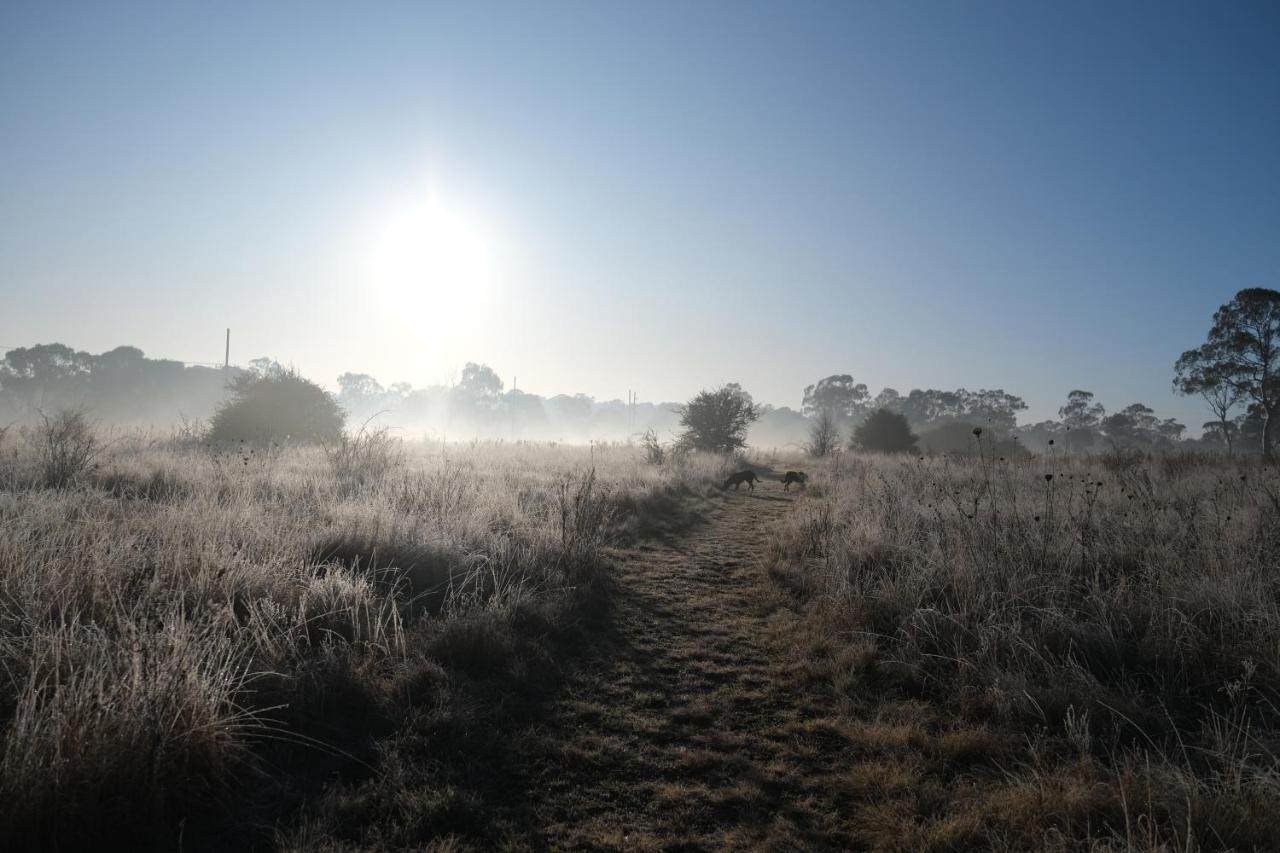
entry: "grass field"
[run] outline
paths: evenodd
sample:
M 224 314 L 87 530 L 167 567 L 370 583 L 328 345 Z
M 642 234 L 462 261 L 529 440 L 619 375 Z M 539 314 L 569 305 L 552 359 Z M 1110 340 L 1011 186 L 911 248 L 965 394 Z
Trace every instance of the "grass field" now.
M 632 448 L 401 445 L 387 440 L 325 450 L 240 447 L 216 452 L 196 442 L 128 436 L 109 444 L 77 479 L 62 483 L 36 434 L 9 435 L 0 452 L 0 683 L 2 835 L 11 845 L 78 847 L 100 844 L 203 847 L 268 843 L 279 822 L 338 780 L 371 810 L 384 792 L 391 737 L 432 754 L 440 802 L 415 817 L 448 831 L 483 818 L 467 813 L 469 775 L 491 717 L 522 713 L 522 696 L 547 690 L 558 668 L 556 650 L 608 605 L 599 549 L 682 524 L 688 497 L 708 491 L 723 463 L 695 456 L 661 468 L 647 466 Z M 352 833 L 378 816 L 350 820 Z
M 1255 461 L 1193 455 L 1004 459 L 987 452 L 981 458 L 897 460 L 847 456 L 823 469 L 806 504 L 775 533 L 773 578 L 800 604 L 809 638 L 804 665 L 847 706 L 865 749 L 866 771 L 890 779 L 878 796 L 857 806 L 863 841 L 874 847 L 909 849 L 1088 847 L 1129 850 L 1271 849 L 1280 835 L 1280 475 Z
M 1280 475 L 1251 461 L 1202 456 L 893 458 L 846 454 L 809 467 L 809 488 L 783 492 L 776 475 L 799 458 L 751 457 L 766 479 L 753 492 L 718 489 L 731 460 L 690 454 L 652 466 L 638 447 L 406 444 L 368 435 L 326 448 L 209 448 L 190 437 L 123 436 L 65 471 L 32 430 L 0 443 L 0 791 L 5 849 L 111 847 L 168 849 L 617 848 L 1250 850 L 1272 848 L 1280 820 Z

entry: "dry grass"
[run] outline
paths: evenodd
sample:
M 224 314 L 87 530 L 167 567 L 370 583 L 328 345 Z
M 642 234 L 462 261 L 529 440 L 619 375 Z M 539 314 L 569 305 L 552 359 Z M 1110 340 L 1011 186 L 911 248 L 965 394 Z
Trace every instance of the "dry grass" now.
M 839 648 L 814 641 L 803 656 L 857 719 L 877 721 L 854 736 L 860 750 L 887 764 L 878 773 L 911 780 L 876 804 L 855 804 L 865 844 L 881 849 L 1266 849 L 1280 836 L 1280 503 L 1280 475 L 1253 462 L 1196 456 L 1009 460 L 987 454 L 969 459 L 909 459 L 844 455 L 811 479 L 809 498 L 776 534 L 773 576 L 801 609 L 809 631 Z M 906 728 L 885 721 L 904 712 L 916 719 Z
M 851 847 L 890 850 L 1266 850 L 1280 828 L 1280 475 L 1250 462 L 1201 457 L 890 459 L 843 454 L 821 465 L 760 455 L 730 464 L 808 468 L 808 490 L 730 495 L 688 536 L 697 498 L 713 495 L 730 462 L 677 454 L 654 466 L 641 448 L 409 444 L 372 432 L 327 449 L 206 448 L 190 440 L 118 436 L 73 477 L 53 483 L 43 464 L 38 433 L 11 431 L 0 451 L 0 797 L 0 839 L 8 848 L 89 846 L 326 849 L 526 847 L 557 839 L 590 846 Z
M 518 713 L 556 678 L 557 661 L 583 623 L 608 603 L 600 571 L 602 545 L 667 524 L 681 495 L 707 493 L 722 474 L 720 460 L 692 457 L 652 467 L 632 448 L 402 445 L 381 434 L 364 434 L 328 450 L 248 447 L 221 453 L 194 443 L 134 436 L 115 440 L 87 467 L 51 482 L 36 433 L 8 437 L 0 463 L 0 750 L 0 837 L 8 848 L 95 845 L 207 848 L 263 843 L 294 843 L 378 845 L 379 832 L 422 839 L 474 832 L 484 821 L 485 789 L 502 781 L 481 777 L 477 756 L 497 747 L 485 726 L 496 716 Z M 314 839 L 306 802 L 342 803 L 346 839 Z M 407 785 L 396 774 L 427 774 Z

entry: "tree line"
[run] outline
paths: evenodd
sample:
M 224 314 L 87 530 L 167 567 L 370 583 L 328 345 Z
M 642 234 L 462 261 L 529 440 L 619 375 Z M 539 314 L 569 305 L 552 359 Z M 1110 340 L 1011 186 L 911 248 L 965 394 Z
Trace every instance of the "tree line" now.
M 39 422 L 40 414 L 82 408 L 97 421 L 115 425 L 167 428 L 184 423 L 209 424 L 238 392 L 248 392 L 256 380 L 269 379 L 275 383 L 257 384 L 254 395 L 273 387 L 285 395 L 282 377 L 297 375 L 272 357 L 256 358 L 245 367 L 216 368 L 147 357 L 139 347 L 121 346 L 100 354 L 87 353 L 58 342 L 9 350 L 0 361 L 0 424 Z M 544 397 L 505 387 L 497 372 L 487 365 L 468 362 L 456 383 L 417 388 L 402 382 L 385 386 L 366 373 L 345 373 L 337 378 L 337 393 L 330 395 L 348 423 L 358 426 L 369 420 L 403 430 L 406 434 L 463 439 L 472 437 L 561 441 L 624 438 L 650 429 L 666 436 L 679 428 L 678 402 L 637 402 L 631 405 L 620 399 L 600 400 L 580 393 Z M 329 416 L 317 416 L 320 422 L 329 423 Z
M 202 366 L 188 366 L 178 361 L 148 358 L 135 346 L 122 346 L 94 355 L 57 342 L 9 350 L 0 361 L 0 423 L 36 421 L 41 413 L 84 407 L 101 420 L 119 424 L 169 426 L 186 418 L 207 418 L 224 398 L 228 377 L 240 371 Z
M 850 374 L 831 374 L 804 388 L 800 410 L 759 404 L 736 382 L 700 393 L 685 404 L 599 401 L 582 394 L 544 397 L 508 388 L 489 365 L 468 362 L 456 383 L 416 389 L 404 382 L 385 386 L 367 373 L 345 373 L 337 378 L 338 394 L 330 395 L 312 383 L 306 392 L 289 387 L 311 401 L 324 394 L 337 414 L 324 414 L 321 422 L 357 424 L 382 416 L 383 423 L 439 437 L 583 441 L 593 438 L 630 439 L 646 433 L 716 449 L 732 449 L 750 443 L 763 446 L 805 445 L 819 457 L 845 444 L 887 450 L 951 452 L 974 450 L 979 435 L 999 450 L 1043 451 L 1052 446 L 1075 452 L 1132 449 L 1156 451 L 1183 446 L 1274 455 L 1280 402 L 1280 291 L 1256 288 L 1243 290 L 1216 311 L 1204 344 L 1183 353 L 1174 364 L 1174 390 L 1202 398 L 1211 416 L 1200 439 L 1185 439 L 1186 426 L 1138 401 L 1109 413 L 1088 389 L 1069 390 L 1056 418 L 1019 426 L 1017 416 L 1028 408 L 1023 398 L 1000 389 L 914 389 L 905 394 L 888 387 L 875 394 Z M 83 406 L 104 422 L 165 426 L 181 419 L 215 419 L 231 400 L 264 393 L 270 382 L 308 382 L 270 358 L 254 359 L 247 368 L 221 369 L 147 357 L 137 347 L 121 346 L 96 356 L 58 343 L 9 350 L 0 363 L 0 422 L 32 420 L 40 413 Z
M 847 436 L 851 445 L 881 450 L 954 452 L 974 449 L 983 433 L 1001 449 L 1045 450 L 1055 444 L 1068 451 L 1137 449 L 1155 451 L 1188 446 L 1231 451 L 1259 452 L 1272 459 L 1280 426 L 1280 291 L 1256 288 L 1242 290 L 1216 311 L 1205 343 L 1182 354 L 1174 364 L 1174 391 L 1201 397 L 1213 418 L 1203 424 L 1203 435 L 1191 443 L 1184 439 L 1185 425 L 1172 418 L 1161 418 L 1148 406 L 1138 401 L 1110 414 L 1089 390 L 1073 389 L 1058 412 L 1058 418 L 1018 427 L 1016 414 L 1028 408 L 1022 399 L 1001 389 L 972 391 L 912 390 L 906 397 L 889 387 L 872 396 L 868 387 L 848 374 L 830 375 L 804 388 L 802 414 L 812 419 L 807 447 L 818 457 L 833 451 Z

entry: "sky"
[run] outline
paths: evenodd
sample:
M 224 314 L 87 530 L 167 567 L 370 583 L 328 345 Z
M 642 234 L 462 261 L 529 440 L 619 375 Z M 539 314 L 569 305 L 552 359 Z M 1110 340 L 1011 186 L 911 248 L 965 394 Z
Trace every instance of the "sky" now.
M 0 3 L 0 349 L 56 341 L 94 352 L 129 343 L 156 357 L 220 363 L 228 326 L 233 364 L 268 355 L 331 387 L 345 370 L 422 386 L 456 379 L 465 361 L 486 362 L 525 391 L 673 401 L 733 380 L 764 402 L 799 407 L 803 387 L 830 373 L 848 373 L 871 387 L 1003 388 L 1028 400 L 1030 421 L 1053 416 L 1071 388 L 1091 389 L 1112 410 L 1138 400 L 1198 428 L 1208 414 L 1170 389 L 1173 360 L 1205 337 L 1214 309 L 1242 287 L 1280 287 L 1280 5 L 1273 3 L 680 3 L 56 4 Z

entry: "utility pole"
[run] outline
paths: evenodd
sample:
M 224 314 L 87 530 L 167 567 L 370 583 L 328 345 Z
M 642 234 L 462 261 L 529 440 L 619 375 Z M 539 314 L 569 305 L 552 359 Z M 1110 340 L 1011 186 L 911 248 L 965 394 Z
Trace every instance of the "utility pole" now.
M 226 330 L 224 363 L 224 370 L 229 368 L 230 335 L 231 331 L 228 327 Z

